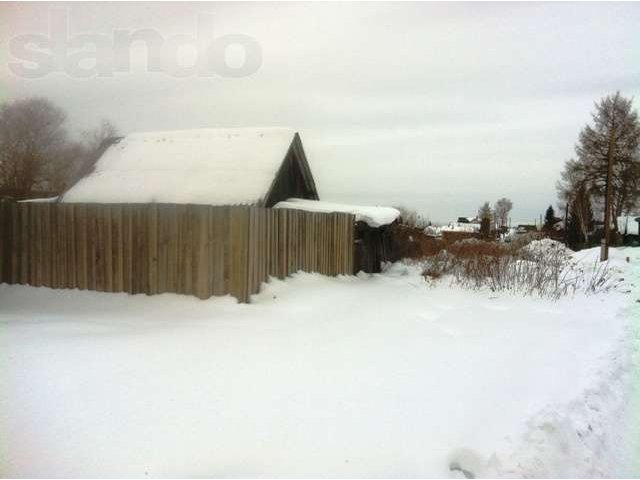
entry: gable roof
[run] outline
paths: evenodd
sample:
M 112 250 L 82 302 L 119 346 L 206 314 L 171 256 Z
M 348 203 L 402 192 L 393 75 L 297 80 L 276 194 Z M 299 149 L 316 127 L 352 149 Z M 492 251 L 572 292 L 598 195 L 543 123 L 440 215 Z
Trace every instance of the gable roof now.
M 232 129 L 206 129 L 137 133 L 128 135 L 116 141 L 106 149 L 95 165 L 93 171 L 73 185 L 61 198 L 61 202 L 112 203 L 183 203 L 218 205 L 260 204 L 266 198 L 282 165 L 290 150 L 294 150 L 303 172 L 310 174 L 298 135 L 294 130 L 286 128 L 236 128 Z

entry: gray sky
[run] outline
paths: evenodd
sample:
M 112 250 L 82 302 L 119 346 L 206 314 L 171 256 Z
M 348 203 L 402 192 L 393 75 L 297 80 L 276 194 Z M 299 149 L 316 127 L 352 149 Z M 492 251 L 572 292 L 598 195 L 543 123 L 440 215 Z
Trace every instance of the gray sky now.
M 531 221 L 557 200 L 554 187 L 564 160 L 570 157 L 579 131 L 589 119 L 594 100 L 617 89 L 629 97 L 640 94 L 640 3 L 155 3 L 77 3 L 70 4 L 0 4 L 0 100 L 44 94 L 68 111 L 70 129 L 90 128 L 102 118 L 112 119 L 122 132 L 226 126 L 291 126 L 300 132 L 323 200 L 412 206 L 435 221 L 447 221 L 462 215 L 473 215 L 480 203 L 506 196 L 514 201 L 513 221 Z M 22 61 L 9 53 L 8 40 L 29 33 L 49 34 L 50 11 L 66 7 L 70 20 L 70 38 L 82 31 L 113 39 L 113 30 L 154 29 L 166 39 L 178 34 L 196 37 L 199 14 L 213 15 L 213 38 L 236 33 L 255 39 L 263 56 L 257 72 L 241 78 L 192 75 L 180 78 L 146 69 L 147 50 L 140 42 L 133 47 L 131 71 L 104 78 L 77 79 L 62 71 L 27 80 L 9 71 L 8 62 Z M 226 51 L 227 66 L 242 66 L 244 49 L 234 45 Z M 196 49 L 186 46 L 175 56 L 187 67 L 197 59 Z

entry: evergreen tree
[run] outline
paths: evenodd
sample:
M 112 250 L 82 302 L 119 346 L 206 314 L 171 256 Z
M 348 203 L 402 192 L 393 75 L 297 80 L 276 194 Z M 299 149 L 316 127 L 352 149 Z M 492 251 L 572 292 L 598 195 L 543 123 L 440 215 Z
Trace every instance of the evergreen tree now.
M 556 222 L 555 212 L 552 206 L 550 204 L 546 211 L 544 223 L 543 230 L 548 231 L 553 230 L 553 228 Z
M 491 225 L 493 214 L 489 202 L 486 202 L 482 205 L 481 205 L 478 211 L 478 216 L 480 219 L 480 234 L 483 239 L 489 239 L 491 232 Z

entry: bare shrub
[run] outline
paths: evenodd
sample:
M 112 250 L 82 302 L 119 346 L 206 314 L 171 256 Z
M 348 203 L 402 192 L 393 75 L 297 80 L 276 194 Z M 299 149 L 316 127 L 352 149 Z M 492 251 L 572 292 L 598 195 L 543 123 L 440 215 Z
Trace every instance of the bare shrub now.
M 624 278 L 617 276 L 611 267 L 610 267 L 608 262 L 600 262 L 596 260 L 593 265 L 589 270 L 585 271 L 584 292 L 588 294 L 597 293 L 604 291 L 608 291 L 617 288 L 620 284 L 624 282 Z
M 534 241 L 538 240 L 541 237 L 536 233 L 528 233 L 516 235 L 511 239 L 510 244 L 514 249 L 518 249 L 523 247 L 529 244 Z
M 546 239 L 527 244 L 523 247 L 511 244 L 503 244 L 473 240 L 467 240 L 451 245 L 448 250 L 426 259 L 423 263 L 423 274 L 425 278 L 436 279 L 447 276 L 451 279 L 452 283 L 472 290 L 482 290 L 487 289 L 493 292 L 502 292 L 555 299 L 578 292 L 597 293 L 610 290 L 619 283 L 608 264 L 598 264 L 592 269 L 587 269 L 573 258 L 570 251 L 558 242 Z
M 399 223 L 408 227 L 414 228 L 423 229 L 429 225 L 429 221 L 426 219 L 414 209 L 409 207 L 399 205 L 395 207 L 400 213 L 400 219 Z
M 425 279 L 438 279 L 447 274 L 450 274 L 454 266 L 453 262 L 456 260 L 456 257 L 446 251 L 442 250 L 437 254 L 430 257 L 428 259 L 424 264 L 422 274 Z
M 494 257 L 508 255 L 511 253 L 512 249 L 511 245 L 502 243 L 485 241 L 471 238 L 471 239 L 460 240 L 450 245 L 447 249 L 448 252 L 458 257 L 467 258 L 485 256 Z

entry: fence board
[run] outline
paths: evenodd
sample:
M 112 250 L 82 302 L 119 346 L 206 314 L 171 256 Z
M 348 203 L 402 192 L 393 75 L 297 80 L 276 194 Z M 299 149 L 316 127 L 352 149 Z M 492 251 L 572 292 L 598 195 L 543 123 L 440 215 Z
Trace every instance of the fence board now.
M 224 249 L 224 283 L 225 293 L 231 293 L 231 272 L 232 268 L 231 229 L 231 209 L 223 208 L 224 224 L 225 229 L 222 233 L 224 244 L 223 251 Z
M 278 276 L 280 279 L 284 279 L 288 274 L 288 265 L 289 227 L 288 210 L 282 209 L 278 211 L 279 220 L 278 243 L 278 255 L 279 259 Z
M 40 257 L 41 250 L 40 243 L 40 231 L 41 224 L 37 215 L 38 211 L 31 204 L 27 206 L 29 222 L 29 234 L 28 238 L 29 246 L 29 255 L 28 259 L 29 263 L 29 276 L 27 282 L 30 285 L 35 286 L 39 286 L 39 279 L 41 270 Z
M 60 209 L 63 213 L 64 218 L 61 225 L 64 245 L 65 253 L 65 280 L 64 284 L 66 288 L 77 288 L 76 267 L 77 258 L 76 251 L 76 241 L 75 234 L 76 224 L 74 212 L 75 206 L 72 204 L 66 204 Z
M 88 284 L 87 277 L 88 273 L 87 266 L 88 251 L 87 246 L 87 210 L 85 205 L 78 205 L 74 206 L 74 212 L 76 231 L 75 230 L 76 238 L 76 284 L 78 289 L 85 290 L 88 288 Z
M 232 207 L 230 211 L 229 224 L 230 270 L 229 293 L 237 298 L 242 302 L 248 302 L 249 298 L 249 282 L 248 259 L 249 235 L 250 221 L 248 208 L 238 207 Z
M 16 203 L 12 203 L 10 209 L 12 222 L 10 246 L 11 270 L 11 275 L 7 282 L 9 283 L 16 284 L 20 284 L 20 252 L 22 247 L 20 243 L 21 227 L 18 216 L 18 206 Z
M 124 291 L 124 267 L 123 244 L 122 213 L 122 208 L 119 204 L 111 208 L 111 253 L 112 257 L 111 260 L 112 292 L 120 292 Z
M 147 283 L 144 287 L 144 293 L 151 295 L 158 293 L 158 206 L 157 204 L 152 204 L 143 210 L 146 215 L 146 234 L 147 272 Z
M 104 291 L 110 292 L 114 292 L 113 283 L 113 252 L 112 223 L 111 214 L 114 208 L 103 208 L 101 213 L 101 237 L 103 237 L 103 259 Z
M 10 282 L 11 276 L 10 272 L 11 260 L 11 249 L 12 227 L 11 203 L 4 201 L 0 201 L 0 283 Z
M 133 278 L 133 264 L 134 248 L 133 233 L 135 212 L 133 206 L 127 205 L 129 206 L 123 206 L 122 211 L 123 248 L 123 291 L 129 293 L 134 293 Z
M 102 280 L 99 278 L 101 274 L 101 265 L 100 252 L 98 248 L 99 244 L 98 228 L 99 218 L 99 205 L 87 205 L 87 237 L 86 235 L 88 257 L 87 255 L 87 288 L 90 290 L 100 290 L 102 286 Z
M 54 208 L 49 208 L 50 230 L 50 235 L 49 246 L 51 250 L 49 251 L 50 259 L 49 285 L 53 288 L 62 288 L 63 286 L 60 278 L 63 273 L 62 269 L 60 268 L 61 258 L 58 222 L 58 209 Z
M 158 206 L 157 227 L 157 270 L 157 293 L 164 293 L 169 291 L 167 286 L 169 274 L 169 251 L 170 229 L 170 220 L 169 207 L 165 205 Z
M 55 282 L 55 288 L 66 288 L 66 252 L 65 233 L 64 229 L 65 225 L 65 212 L 64 208 L 51 208 L 51 214 L 52 222 L 54 225 L 54 239 L 53 250 L 55 258 L 52 274 Z
M 209 263 L 209 274 L 211 278 L 211 295 L 223 295 L 229 291 L 225 282 L 225 239 L 228 226 L 227 223 L 226 209 L 218 207 L 210 208 L 209 238 L 210 250 Z
M 256 263 L 257 257 L 256 253 L 257 239 L 256 237 L 258 233 L 256 226 L 257 220 L 256 210 L 250 209 L 248 220 L 249 224 L 248 229 L 249 235 L 247 239 L 247 264 L 248 268 L 247 273 L 247 292 L 253 292 L 255 283 L 257 277 L 256 268 Z
M 23 285 L 28 284 L 30 268 L 28 261 L 29 248 L 30 244 L 29 239 L 29 226 L 30 224 L 28 214 L 28 204 L 18 204 L 16 205 L 19 222 L 19 227 L 15 229 L 20 235 L 16 237 L 17 245 L 17 253 L 19 260 L 19 283 Z
M 51 222 L 50 205 L 49 203 L 45 203 L 39 212 L 40 218 L 40 225 L 41 265 L 42 266 L 41 273 L 39 280 L 39 285 L 46 286 L 52 285 L 52 278 L 51 274 L 52 266 L 52 229 Z
M 177 227 L 178 235 L 178 255 L 177 264 L 178 268 L 177 275 L 177 293 L 190 294 L 190 278 L 192 277 L 185 272 L 191 272 L 190 238 L 186 205 L 180 205 L 175 208 L 177 208 L 177 213 L 178 223 Z
M 194 293 L 198 298 L 205 299 L 211 297 L 211 291 L 209 270 L 210 266 L 209 257 L 209 222 L 210 220 L 208 207 L 200 205 L 194 207 L 192 219 L 194 231 L 193 239 L 194 241 L 194 262 L 193 266 L 194 276 Z
M 166 286 L 168 292 L 178 292 L 179 284 L 179 267 L 178 263 L 179 255 L 178 232 L 178 212 L 175 205 L 169 205 L 166 210 L 168 229 L 167 256 L 168 256 L 167 267 L 168 270 Z
M 140 293 L 145 293 L 148 287 L 149 269 L 148 263 L 149 259 L 148 254 L 147 232 L 148 226 L 146 208 L 142 206 L 135 206 L 132 218 L 132 230 L 134 249 L 135 254 L 132 260 L 133 267 L 132 270 L 132 276 L 133 292 L 137 294 Z

